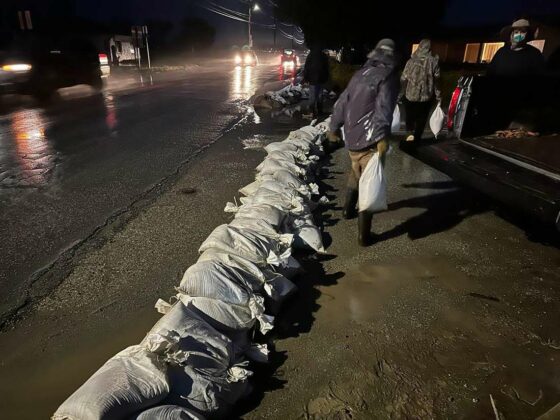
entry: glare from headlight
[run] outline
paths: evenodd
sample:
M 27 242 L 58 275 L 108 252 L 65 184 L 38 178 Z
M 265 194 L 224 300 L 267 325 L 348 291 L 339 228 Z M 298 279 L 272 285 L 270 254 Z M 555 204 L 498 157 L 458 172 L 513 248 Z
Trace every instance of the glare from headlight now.
M 245 59 L 245 64 L 251 64 L 253 62 L 253 58 L 250 56 L 246 56 Z
M 26 72 L 31 70 L 32 66 L 28 64 L 10 64 L 8 65 L 4 65 L 2 66 L 2 70 L 8 72 Z
M 236 64 L 240 64 L 242 61 L 241 56 L 237 55 L 235 57 L 235 62 Z

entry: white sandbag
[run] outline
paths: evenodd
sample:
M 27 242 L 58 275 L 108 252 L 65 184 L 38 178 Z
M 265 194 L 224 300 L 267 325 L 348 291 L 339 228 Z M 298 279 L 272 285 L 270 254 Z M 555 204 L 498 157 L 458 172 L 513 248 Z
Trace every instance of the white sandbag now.
M 298 194 L 303 197 L 309 199 L 311 196 L 311 189 L 307 186 L 302 186 L 298 188 L 282 183 L 276 180 L 267 180 L 261 182 L 260 187 L 274 192 L 293 195 L 294 194 Z M 259 190 L 257 189 L 255 193 Z
M 391 132 L 394 133 L 398 132 L 400 130 L 401 122 L 401 117 L 399 105 L 397 104 L 394 110 L 393 115 L 391 127 Z
M 254 321 L 255 319 L 259 321 L 260 330 L 263 334 L 272 329 L 272 318 L 264 314 L 265 309 L 264 302 L 264 298 L 253 291 L 250 285 L 245 280 L 242 272 L 227 266 L 217 261 L 208 261 L 204 262 L 199 262 L 189 268 L 186 272 L 177 290 L 182 294 L 185 294 L 195 298 L 202 297 L 219 300 L 219 301 L 233 305 L 248 307 L 250 317 L 243 322 L 244 326 Z
M 270 224 L 266 220 L 254 218 L 248 218 L 236 217 L 229 225 L 239 230 L 246 229 L 253 231 L 258 232 L 268 237 L 272 238 L 276 238 L 279 232 Z
M 248 196 L 252 195 L 260 186 L 261 182 L 257 180 L 243 187 L 238 190 L 242 195 Z
M 170 405 L 177 405 L 200 413 L 207 419 L 226 419 L 234 404 L 248 393 L 248 377 L 253 374 L 245 368 L 245 364 L 240 364 L 219 373 L 187 365 L 183 366 L 175 365 L 169 365 L 169 373 L 172 389 L 164 403 Z
M 306 182 L 297 176 L 288 171 L 282 170 L 273 174 L 257 175 L 257 181 L 275 180 L 281 183 L 294 188 L 300 188 L 306 186 Z
M 433 112 L 429 122 L 430 128 L 436 139 L 442 130 L 444 126 L 445 118 L 445 114 L 440 105 L 438 104 Z
M 170 309 L 154 326 L 140 344 L 149 351 L 161 357 L 162 360 L 179 365 L 188 364 L 202 368 L 221 371 L 235 364 L 248 346 L 248 343 L 235 344 L 225 335 L 219 332 L 206 321 L 195 308 L 177 301 Z
M 268 204 L 254 204 L 252 205 L 243 205 L 237 208 L 235 213 L 235 218 L 251 218 L 263 220 L 272 226 L 279 232 L 286 218 L 286 212 Z
M 273 206 L 282 211 L 297 214 L 302 214 L 305 210 L 305 206 L 304 208 L 305 201 L 299 194 L 291 193 L 280 193 L 261 187 L 250 197 L 243 197 L 242 202 L 253 205 L 260 204 L 265 204 Z
M 281 274 L 288 279 L 293 279 L 304 271 L 300 263 L 292 256 L 290 256 L 285 264 L 276 268 L 277 272 Z
M 264 159 L 283 160 L 288 161 L 292 163 L 297 164 L 298 160 L 297 156 L 302 154 L 299 152 L 277 151 L 276 151 L 269 153 Z
M 185 305 L 190 305 L 195 308 L 200 317 L 216 329 L 230 337 L 237 342 L 237 338 L 244 337 L 244 332 L 246 332 L 254 327 L 258 318 L 260 330 L 264 335 L 273 328 L 274 317 L 264 314 L 264 300 L 261 296 L 261 301 L 256 300 L 251 301 L 249 305 L 239 305 L 225 302 L 215 299 L 203 297 L 195 297 L 182 294 L 178 294 L 177 298 L 181 300 Z M 257 318 L 254 313 L 262 314 Z M 252 304 L 260 306 L 251 306 Z
M 159 403 L 167 396 L 170 390 L 166 365 L 157 359 L 157 355 L 151 353 L 140 346 L 132 346 L 119 353 L 109 360 L 59 407 L 53 416 L 52 420 L 88 420 L 121 419 L 127 418 L 141 410 Z
M 297 176 L 304 176 L 307 171 L 296 164 L 285 160 L 273 159 L 265 159 L 262 163 L 258 165 L 256 169 L 259 174 L 264 175 L 269 174 L 273 174 L 277 171 L 282 170 L 288 171 Z
M 264 150 L 269 154 L 277 151 L 284 152 L 298 152 L 302 151 L 305 153 L 309 152 L 309 147 L 301 148 L 297 147 L 296 145 L 283 142 L 275 142 L 271 143 L 264 147 Z
M 241 231 L 233 227 L 226 225 L 221 225 L 215 229 L 199 248 L 200 253 L 212 248 L 220 250 L 224 252 L 245 258 L 260 266 L 272 265 L 276 266 L 284 264 L 291 254 L 290 247 L 293 241 L 293 235 L 285 234 L 279 236 L 277 241 L 263 235 L 250 231 Z
M 292 282 L 282 275 L 267 268 L 262 269 L 250 261 L 240 257 L 222 252 L 218 250 L 210 249 L 202 254 L 198 261 L 219 261 L 229 266 L 240 270 L 247 274 L 244 279 L 252 284 L 253 290 L 257 290 L 263 286 L 266 295 L 276 302 L 280 303 L 292 294 L 298 289 Z
M 294 235 L 294 248 L 299 249 L 310 249 L 322 253 L 325 251 L 322 239 L 322 233 L 314 223 L 312 215 L 308 214 L 309 215 L 304 215 L 294 219 L 291 223 L 291 231 Z
M 175 405 L 165 405 L 157 407 L 151 408 L 141 413 L 133 419 L 137 420 L 205 420 L 204 417 L 193 410 L 191 410 Z
M 359 211 L 368 211 L 373 212 L 387 210 L 387 190 L 386 179 L 384 173 L 383 166 L 379 158 L 379 154 L 375 153 L 366 166 L 366 167 L 359 180 L 359 204 L 358 202 Z

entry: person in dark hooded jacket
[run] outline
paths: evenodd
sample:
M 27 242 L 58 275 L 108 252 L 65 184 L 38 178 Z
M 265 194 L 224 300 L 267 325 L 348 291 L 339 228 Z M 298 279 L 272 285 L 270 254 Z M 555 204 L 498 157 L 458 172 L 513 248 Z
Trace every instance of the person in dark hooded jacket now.
M 336 141 L 337 131 L 341 129 L 344 142 L 349 152 L 352 165 L 349 177 L 343 215 L 346 219 L 355 217 L 358 198 L 359 179 L 367 164 L 375 153 L 379 153 L 382 163 L 388 147 L 388 138 L 391 133 L 391 124 L 399 90 L 399 79 L 397 69 L 397 60 L 395 54 L 395 42 L 389 39 L 382 39 L 369 55 L 366 64 L 354 75 L 345 91 L 341 95 L 335 105 L 330 124 L 329 140 Z M 371 228 L 372 212 L 358 212 L 359 233 L 358 238 L 360 245 L 367 246 L 372 242 Z
M 328 58 L 321 48 L 313 47 L 308 56 L 305 63 L 303 73 L 303 81 L 310 84 L 310 96 L 309 100 L 310 106 L 310 110 L 316 119 L 322 111 L 322 96 L 323 86 L 329 81 L 329 67 Z

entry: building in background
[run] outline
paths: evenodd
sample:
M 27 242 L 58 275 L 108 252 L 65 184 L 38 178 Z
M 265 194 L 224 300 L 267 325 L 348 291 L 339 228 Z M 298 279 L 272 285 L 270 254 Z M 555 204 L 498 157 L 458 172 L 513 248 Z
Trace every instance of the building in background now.
M 498 50 L 505 45 L 507 36 L 500 27 L 493 26 L 458 30 L 454 29 L 434 36 L 432 40 L 433 53 L 438 54 L 442 63 L 458 65 L 459 64 L 485 64 L 490 62 Z M 560 18 L 530 19 L 537 29 L 535 40 L 529 43 L 541 51 L 547 60 L 560 50 Z M 418 44 L 414 43 L 411 48 L 412 53 L 416 50 Z

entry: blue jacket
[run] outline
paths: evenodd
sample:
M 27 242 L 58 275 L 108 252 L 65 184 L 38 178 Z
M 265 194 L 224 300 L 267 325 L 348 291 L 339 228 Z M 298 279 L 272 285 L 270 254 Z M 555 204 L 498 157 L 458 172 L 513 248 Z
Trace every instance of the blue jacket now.
M 380 140 L 386 138 L 390 135 L 393 115 L 399 90 L 399 78 L 397 72 L 397 61 L 395 56 L 382 50 L 375 50 L 372 56 L 366 63 L 352 78 L 348 86 L 336 103 L 331 117 L 330 130 L 334 132 L 342 127 L 343 136 L 347 149 L 355 151 L 371 147 Z

